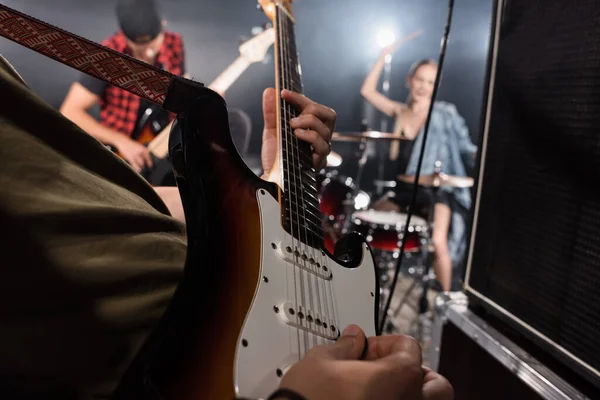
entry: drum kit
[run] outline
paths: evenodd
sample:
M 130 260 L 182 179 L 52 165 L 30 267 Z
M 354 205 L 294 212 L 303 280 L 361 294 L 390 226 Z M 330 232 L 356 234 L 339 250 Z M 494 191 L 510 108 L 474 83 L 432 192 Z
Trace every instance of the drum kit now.
M 373 251 L 379 274 L 382 306 L 391 294 L 389 288 L 400 253 L 402 242 L 405 241 L 405 251 L 401 266 L 401 275 L 413 277 L 413 282 L 399 303 L 388 311 L 389 323 L 385 330 L 390 333 L 397 333 L 401 330 L 396 321 L 401 308 L 408 304 L 407 300 L 410 294 L 416 287 L 421 286 L 423 294 L 418 307 L 413 307 L 418 318 L 424 313 L 423 306 L 425 294 L 429 285 L 435 278 L 430 267 L 434 256 L 434 249 L 431 238 L 433 226 L 432 209 L 425 218 L 413 214 L 409 222 L 406 239 L 404 235 L 408 215 L 403 212 L 378 210 L 372 208 L 375 194 L 364 190 L 360 186 L 361 179 L 368 156 L 366 145 L 368 141 L 384 141 L 403 140 L 396 134 L 373 131 L 357 132 L 333 133 L 332 142 L 353 142 L 359 144 L 358 157 L 358 170 L 355 177 L 341 175 L 337 169 L 343 162 L 341 155 L 332 151 L 327 160 L 327 168 L 318 177 L 320 207 L 323 218 L 322 224 L 325 235 L 325 247 L 333 253 L 335 242 L 344 234 L 355 231 L 365 236 Z M 458 187 L 463 188 L 473 186 L 473 178 L 447 175 L 441 172 L 441 164 L 437 161 L 433 174 L 421 176 L 418 183 L 422 187 L 430 188 L 434 191 L 442 187 Z M 399 175 L 396 181 L 376 181 L 375 186 L 379 188 L 395 188 L 399 182 L 414 184 L 414 176 Z

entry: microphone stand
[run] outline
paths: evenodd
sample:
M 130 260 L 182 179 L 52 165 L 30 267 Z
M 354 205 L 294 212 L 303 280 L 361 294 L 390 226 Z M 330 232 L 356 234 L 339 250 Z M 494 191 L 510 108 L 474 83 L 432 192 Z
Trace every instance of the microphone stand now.
M 377 151 L 379 155 L 378 166 L 378 181 L 384 181 L 385 164 L 386 156 L 389 152 L 389 146 L 386 146 L 380 143 L 376 143 Z M 382 91 L 383 95 L 389 98 L 391 74 L 391 67 L 392 55 L 390 54 L 386 54 L 383 75 L 384 77 Z M 383 116 L 381 120 L 381 132 L 388 132 L 388 121 L 386 116 Z M 378 196 L 382 196 L 384 188 L 382 187 L 377 187 L 376 192 Z

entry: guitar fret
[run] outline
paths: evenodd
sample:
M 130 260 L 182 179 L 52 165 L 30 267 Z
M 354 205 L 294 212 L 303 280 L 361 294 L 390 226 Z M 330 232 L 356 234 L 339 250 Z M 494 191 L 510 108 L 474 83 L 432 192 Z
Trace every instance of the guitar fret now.
M 307 202 L 298 204 L 295 200 L 289 200 L 288 205 L 295 209 L 296 208 L 300 209 L 299 213 L 305 212 L 307 218 L 312 218 L 315 220 L 321 220 L 320 206 L 317 204 Z
M 322 238 L 323 232 L 320 221 L 316 221 L 308 220 L 301 221 L 297 220 L 302 217 L 294 212 L 284 214 L 284 226 L 289 226 L 290 232 L 295 236 L 304 232 L 307 232 L 314 236 Z M 294 218 L 292 222 L 290 222 L 290 218 Z
M 306 229 L 310 230 L 311 233 L 318 235 L 322 235 L 323 233 L 320 219 L 319 221 L 311 219 L 304 219 L 301 215 L 296 212 L 292 210 L 288 210 L 284 215 L 284 226 L 288 226 L 291 231 L 290 233 L 297 234 L 297 233 Z M 290 223 L 290 218 L 292 219 Z
M 316 180 L 314 176 L 315 173 L 313 168 L 308 168 L 301 166 L 296 165 L 296 167 L 299 171 L 299 176 L 295 179 L 304 182 L 312 189 L 314 193 L 318 192 L 316 188 L 317 184 Z M 283 163 L 285 169 L 293 168 L 293 166 L 288 165 L 288 161 L 284 159 Z
M 317 194 L 318 192 L 317 188 L 316 187 L 316 181 L 313 183 L 310 182 L 305 180 L 306 174 L 303 174 L 302 179 L 303 182 L 306 188 L 307 187 L 311 192 L 312 193 Z
M 308 174 L 300 172 L 299 176 L 289 179 L 292 181 L 296 181 L 300 183 L 298 185 L 300 190 L 307 191 L 313 197 L 317 194 L 316 183 Z M 288 169 L 287 162 L 284 162 L 284 169 Z M 287 179 L 286 182 L 287 184 Z
M 298 82 L 293 78 L 286 82 L 281 82 L 281 85 L 283 89 L 292 90 L 292 91 L 301 92 L 302 90 L 302 83 Z
M 295 218 L 292 224 L 295 231 L 301 231 L 305 229 L 305 228 L 310 229 L 312 233 L 318 234 L 322 234 L 321 220 L 317 221 L 312 219 L 304 219 L 301 215 L 294 211 L 290 211 L 285 213 L 284 217 L 289 221 L 289 219 L 292 215 Z
M 308 203 L 318 205 L 318 200 L 317 193 L 306 188 L 301 184 L 293 183 L 285 183 L 286 192 L 291 193 L 303 193 L 307 196 L 303 196 L 301 201 L 297 201 L 300 205 L 304 200 Z M 291 202 L 295 199 L 290 199 Z
M 315 170 L 312 166 L 312 156 L 308 156 L 304 154 L 299 154 L 294 151 L 290 151 L 284 148 L 282 150 L 282 154 L 284 161 L 286 167 L 299 169 L 303 172 L 305 171 L 309 171 L 313 174 L 315 174 Z M 291 158 L 291 160 L 287 160 L 286 158 Z M 293 144 L 288 144 L 291 146 Z
M 299 81 L 299 77 L 297 76 L 291 76 L 284 80 L 280 81 L 281 84 L 285 86 L 285 88 L 297 87 L 301 87 L 302 85 L 303 84 Z
M 305 191 L 309 192 L 312 197 L 316 197 L 318 193 L 317 189 L 309 183 L 305 181 L 302 181 L 303 186 Z
M 305 238 L 309 238 L 312 243 L 317 243 L 323 240 L 323 232 L 320 226 L 315 229 L 311 226 L 303 225 L 302 227 L 298 226 L 293 226 L 289 229 L 293 229 L 294 234 L 293 236 L 297 238 L 300 236 L 300 239 L 303 243 Z M 284 220 L 284 224 L 290 225 L 289 218 Z
M 290 157 L 296 158 L 297 163 L 292 163 L 291 167 L 292 166 L 298 167 L 304 170 L 313 170 L 312 165 L 312 156 L 309 156 L 303 153 L 296 153 L 292 151 L 290 155 L 285 147 L 282 149 L 284 162 L 288 162 L 287 161 L 288 154 Z M 289 142 L 288 143 L 289 146 L 293 146 L 295 145 Z
M 318 192 L 315 186 L 315 184 L 311 184 L 311 182 L 301 179 L 300 178 L 301 187 L 302 185 L 301 190 L 309 195 L 311 199 L 318 199 L 317 194 L 318 196 Z M 286 182 L 285 185 L 286 191 L 290 190 L 288 182 Z
M 291 184 L 294 185 L 294 190 L 300 190 L 307 193 L 310 197 L 315 198 L 316 198 L 317 192 L 317 191 L 314 186 L 315 185 L 311 185 L 310 181 L 305 184 L 302 178 L 302 176 L 298 176 L 298 177 L 293 178 L 286 181 L 284 187 L 288 188 L 288 182 L 292 181 L 291 182 Z
M 299 234 L 297 240 L 309 246 L 314 248 L 318 248 L 322 247 L 324 240 L 323 235 L 319 235 L 309 230 L 305 231 L 304 231 Z
M 318 209 L 314 209 L 310 212 L 309 207 L 303 207 L 296 211 L 297 205 L 291 201 L 288 205 L 292 208 L 287 208 L 285 213 L 288 215 L 291 213 L 299 217 L 300 221 L 298 222 L 308 221 L 312 222 L 314 225 L 318 225 L 321 220 L 320 213 Z
M 288 202 L 293 205 L 297 206 L 301 209 L 306 209 L 310 212 L 314 214 L 318 218 L 320 218 L 320 206 L 317 198 L 312 197 L 308 197 L 299 201 L 297 200 L 289 199 Z
M 291 199 L 287 200 L 292 204 L 297 205 L 302 209 L 310 207 L 312 208 L 312 213 L 318 218 L 320 218 L 320 208 L 319 204 L 318 199 L 311 197 L 312 198 L 307 198 L 303 200 L 299 201 Z

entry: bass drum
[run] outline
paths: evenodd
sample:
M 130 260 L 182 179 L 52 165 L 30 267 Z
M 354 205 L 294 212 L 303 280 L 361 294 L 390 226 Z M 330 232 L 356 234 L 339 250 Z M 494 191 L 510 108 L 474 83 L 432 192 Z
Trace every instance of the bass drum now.
M 360 190 L 354 195 L 355 189 L 355 185 L 352 179 L 338 174 L 336 170 L 325 174 L 317 175 L 317 188 L 319 193 L 320 209 L 322 216 L 322 223 L 325 239 L 325 246 L 332 254 L 336 242 L 341 236 L 347 218 L 351 218 L 354 212 L 367 209 L 370 204 L 370 196 L 365 192 Z

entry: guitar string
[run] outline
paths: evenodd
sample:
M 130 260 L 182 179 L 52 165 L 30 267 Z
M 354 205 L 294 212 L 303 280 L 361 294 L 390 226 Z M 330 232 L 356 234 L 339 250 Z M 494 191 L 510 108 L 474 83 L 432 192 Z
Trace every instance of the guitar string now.
M 317 299 L 320 315 L 330 323 L 335 320 L 332 319 L 329 310 L 329 296 L 327 294 L 327 283 L 324 278 L 318 277 L 320 273 L 325 275 L 323 267 L 327 267 L 329 273 L 331 270 L 328 264 L 328 259 L 320 249 L 315 249 L 315 246 L 310 246 L 311 252 L 316 252 L 316 256 L 313 256 L 315 263 L 319 263 L 320 269 L 313 265 L 313 269 L 315 270 L 315 283 L 317 294 Z M 321 323 L 319 330 L 324 329 L 326 335 L 329 328 L 324 321 L 320 321 Z M 293 37 L 292 46 L 295 46 L 295 35 L 292 29 L 290 33 Z M 325 306 L 321 300 L 321 286 L 323 289 L 323 294 Z M 311 302 L 314 301 L 313 293 L 311 289 Z M 304 207 L 303 210 L 307 209 L 303 198 L 302 198 Z M 298 55 L 294 48 L 294 56 Z M 312 157 L 310 157 L 310 162 L 312 166 Z M 323 343 L 325 343 L 327 339 L 323 338 Z M 293 136 L 295 140 L 298 141 L 297 137 Z M 333 312 L 333 306 L 331 303 L 331 308 Z M 295 65 L 299 65 L 298 61 Z M 302 175 L 306 172 L 302 171 Z M 324 308 L 325 312 L 322 311 Z
M 316 247 L 317 243 L 321 246 L 316 240 L 311 241 L 310 251 L 311 259 L 314 260 L 311 264 L 311 268 L 315 274 L 309 277 L 309 286 L 311 302 L 311 305 L 313 312 L 318 312 L 314 305 L 315 300 L 314 297 L 315 291 L 317 297 L 318 311 L 321 316 L 322 314 L 322 310 L 320 288 L 319 281 L 323 280 L 319 276 L 319 272 L 315 265 L 322 256 L 321 249 Z M 298 54 L 296 46 L 295 30 L 293 24 L 290 32 L 292 51 L 296 62 L 293 66 L 297 75 L 297 83 L 302 90 L 301 74 L 300 69 L 300 63 L 298 59 Z M 312 178 L 311 181 L 316 181 L 314 171 L 312 164 L 312 153 L 308 157 L 308 170 L 303 170 L 303 183 L 305 177 Z M 325 343 L 325 338 L 316 334 L 314 340 L 316 344 Z M 317 331 L 323 331 L 323 327 L 320 323 Z M 314 314 L 312 317 L 315 325 L 316 323 Z M 312 283 L 314 279 L 314 292 Z M 324 340 L 319 341 L 320 337 Z M 313 236 L 313 240 L 317 238 Z M 306 210 L 306 204 L 304 208 Z
M 304 273 L 301 268 L 295 265 L 300 262 L 300 256 L 299 252 L 302 248 L 300 227 L 298 202 L 292 200 L 298 197 L 298 188 L 296 166 L 296 155 L 293 141 L 290 135 L 291 129 L 289 125 L 289 121 L 292 116 L 292 110 L 289 104 L 281 98 L 285 118 L 282 122 L 284 127 L 281 134 L 285 136 L 287 149 L 288 165 L 288 204 L 291 216 L 290 227 L 292 235 L 294 267 L 295 275 L 297 270 L 298 277 L 295 281 L 295 290 L 300 292 L 300 302 L 296 301 L 296 312 L 295 316 L 298 324 L 298 346 L 299 350 L 298 355 L 299 359 L 303 357 L 300 336 L 304 338 L 304 353 L 307 349 L 308 334 L 303 328 L 303 320 L 300 316 L 304 317 L 306 304 L 304 286 Z M 288 84 L 289 69 L 287 67 L 288 53 L 285 39 L 287 27 L 285 23 L 286 13 L 279 9 L 280 20 L 279 18 L 280 25 L 281 61 L 280 60 L 281 71 L 280 78 L 283 89 L 289 89 Z M 293 237 L 296 231 L 298 237 Z M 301 281 L 299 287 L 297 281 Z M 293 191 L 292 188 L 292 177 L 293 179 Z M 295 215 L 293 208 L 295 205 Z
M 294 83 L 294 69 L 291 61 L 295 59 L 295 55 L 291 49 L 290 44 L 290 39 L 291 31 L 290 24 L 291 20 L 287 14 L 285 16 L 286 34 L 286 47 L 288 54 L 286 58 L 288 74 L 287 73 L 289 89 L 291 91 L 295 91 Z M 302 200 L 303 206 L 305 197 L 302 176 L 303 171 L 301 159 L 302 155 L 298 140 L 290 126 L 290 136 L 295 144 L 295 150 L 297 161 L 296 166 L 299 172 L 295 175 L 298 179 L 298 183 L 295 190 L 300 190 L 300 196 L 296 196 Z M 309 306 L 311 297 L 310 280 L 312 274 L 309 272 L 302 272 L 306 279 L 302 278 L 302 291 L 310 301 L 303 300 L 305 309 L 303 322 L 309 330 L 310 328 L 310 323 L 308 318 L 310 314 L 307 310 Z M 303 214 L 303 223 L 299 228 L 304 227 L 304 238 L 306 243 L 301 242 L 300 245 L 303 249 L 303 256 L 301 262 L 306 270 L 307 267 L 306 255 L 309 244 L 309 231 L 307 227 L 308 221 L 306 218 L 306 206 L 301 207 Z M 310 340 L 313 335 L 307 329 L 305 332 L 305 353 L 310 347 Z M 289 103 L 288 105 L 296 118 L 299 114 L 298 109 Z M 311 306 L 310 311 L 314 309 Z
M 338 331 L 341 329 L 339 325 L 340 322 L 338 316 L 336 304 L 335 299 L 335 293 L 333 283 L 333 279 L 335 278 L 331 277 L 333 278 L 329 280 L 328 284 L 330 291 L 330 295 L 328 296 L 328 300 L 331 301 L 331 306 L 332 320 L 335 325 L 334 325 Z M 331 273 L 332 273 L 328 258 L 326 258 L 326 265 L 327 265 L 330 272 Z M 333 330 L 331 331 L 335 333 Z
M 294 144 L 294 136 L 291 128 L 289 122 L 294 113 L 292 107 L 287 101 L 283 100 L 287 115 L 285 122 L 285 128 L 286 140 L 290 141 L 291 148 L 292 164 L 293 169 L 291 173 L 294 181 L 294 185 L 293 194 L 289 193 L 288 201 L 293 199 L 296 212 L 296 227 L 298 244 L 294 251 L 294 258 L 296 263 L 301 264 L 302 243 L 302 237 L 300 215 L 298 203 L 299 194 L 298 193 L 299 185 L 297 181 L 298 174 L 297 169 L 299 161 L 297 140 Z M 281 64 L 284 72 L 283 74 L 284 88 L 290 90 L 289 84 L 290 80 L 289 53 L 287 37 L 289 36 L 287 21 L 287 15 L 283 11 L 281 12 L 282 38 L 283 45 L 282 47 L 283 55 Z M 304 273 L 301 266 L 298 270 L 300 285 L 300 290 L 301 306 L 297 304 L 298 309 L 296 315 L 298 323 L 301 327 L 305 327 L 306 309 L 307 302 L 305 294 Z M 308 346 L 308 332 L 302 328 L 302 334 L 304 341 L 304 350 L 306 354 Z
M 333 290 L 332 286 L 333 282 L 333 278 L 323 282 L 324 292 L 325 296 L 325 306 L 327 310 L 326 314 L 329 322 L 328 326 L 323 325 L 326 330 L 331 329 L 331 323 L 335 324 L 337 327 L 337 320 L 335 319 L 335 315 L 333 305 L 333 301 L 331 293 Z M 328 257 L 321 252 L 321 257 L 322 269 L 327 271 L 327 273 L 332 274 L 332 272 L 328 261 Z
M 276 93 L 276 99 L 279 99 L 278 107 L 283 115 L 280 115 L 280 142 L 283 150 L 285 148 L 285 155 L 284 174 L 286 181 L 284 185 L 284 197 L 283 206 L 285 211 L 286 203 L 286 195 L 289 200 L 291 187 L 290 174 L 290 159 L 289 145 L 285 131 L 285 121 L 287 117 L 285 109 L 281 107 L 282 100 L 280 97 L 280 93 Z M 275 27 L 277 38 L 279 60 L 277 68 L 279 68 L 278 85 L 281 90 L 283 84 L 283 77 L 282 59 L 283 55 L 282 42 L 282 34 L 281 13 L 278 4 L 275 9 L 276 15 L 276 22 Z M 292 264 L 294 287 L 295 304 L 298 305 L 298 300 L 297 269 L 294 263 Z M 294 247 L 293 226 L 293 216 L 291 206 L 289 207 L 289 218 L 291 243 Z M 298 357 L 301 353 L 300 342 L 300 329 L 296 327 L 297 345 Z M 281 312 L 288 312 L 288 310 L 281 310 Z M 287 249 L 282 249 L 282 251 L 287 251 Z M 291 253 L 293 258 L 293 248 Z
M 286 60 L 288 71 L 289 85 L 288 89 L 302 93 L 302 87 L 297 88 L 294 84 L 299 84 L 300 80 L 297 67 L 299 64 L 295 47 L 294 25 L 289 16 L 285 15 L 286 34 L 286 47 L 288 54 Z M 304 168 L 300 158 L 302 154 L 297 136 L 291 131 L 291 135 L 292 139 L 295 143 L 296 151 L 298 154 L 298 166 L 300 173 L 299 179 L 300 183 L 300 190 L 302 194 L 300 198 L 302 202 L 302 209 L 304 224 L 305 243 L 303 252 L 302 261 L 304 268 L 310 270 L 307 266 L 309 262 L 307 254 L 314 258 L 311 253 L 313 248 L 312 243 L 313 236 L 309 236 L 307 228 L 308 220 L 306 216 L 306 205 L 304 193 L 305 188 L 303 182 Z M 308 327 L 313 326 L 314 317 L 312 315 L 315 309 L 312 283 L 313 273 L 305 273 L 308 293 L 309 304 L 305 304 L 305 307 L 310 305 L 310 312 L 305 312 L 306 324 Z M 309 342 L 309 348 L 311 337 L 315 341 L 315 334 L 307 335 Z M 294 108 L 294 115 L 298 115 L 298 110 Z
M 278 10 L 278 20 L 280 27 L 278 39 L 280 44 L 283 40 L 281 34 L 287 26 L 284 22 L 284 18 L 286 17 L 286 13 Z M 295 156 L 293 146 L 290 154 L 290 145 L 293 144 L 286 140 L 287 156 L 289 161 L 290 155 Z M 283 83 L 289 83 L 289 79 L 284 79 L 288 77 L 289 71 L 284 69 L 282 72 L 281 77 L 286 81 Z M 289 66 L 289 61 L 289 57 L 282 57 L 282 66 Z M 302 287 L 304 282 L 303 274 L 305 274 L 301 271 L 297 271 L 300 276 Z M 304 294 L 305 292 L 303 287 L 299 289 L 301 289 L 301 296 L 303 299 L 303 306 L 305 306 L 303 293 Z M 288 114 L 291 115 L 291 110 L 286 108 L 282 111 L 284 111 L 284 115 Z M 286 46 L 281 44 L 281 52 L 286 53 Z M 293 215 L 291 215 L 291 227 L 294 228 L 293 224 L 296 222 L 294 219 Z M 282 121 L 285 127 L 287 127 L 287 118 Z M 295 287 L 297 297 L 297 283 L 295 280 Z M 297 182 L 294 189 L 296 191 L 298 187 Z M 291 195 L 292 193 L 291 189 L 287 192 Z M 288 64 L 283 64 L 284 61 L 288 61 Z M 332 319 L 327 315 L 327 319 L 330 320 Z M 294 214 L 292 210 L 290 210 L 290 214 Z M 297 210 L 296 214 L 299 216 L 299 212 Z M 323 293 L 326 294 L 326 287 Z M 289 130 L 284 133 L 289 134 Z M 289 167 L 295 168 L 295 166 L 291 166 Z M 288 179 L 290 183 L 292 179 Z M 296 203 L 296 211 L 297 209 L 297 201 Z M 325 286 L 327 285 L 324 282 L 323 284 Z M 294 277 L 296 280 L 296 273 Z M 297 177 L 294 175 L 294 179 Z M 307 337 L 305 334 L 305 340 Z M 287 54 L 282 54 L 286 56 Z M 292 89 L 291 87 L 287 89 Z M 321 263 L 324 265 L 326 263 Z M 294 229 L 291 230 L 294 232 Z M 328 311 L 326 314 L 329 314 Z
M 324 251 L 320 251 L 322 263 L 322 269 L 327 269 L 327 273 L 330 274 L 331 278 L 323 282 L 325 296 L 325 300 L 327 311 L 327 315 L 329 322 L 329 327 L 323 327 L 327 330 L 330 330 L 332 323 L 339 330 L 339 320 L 337 319 L 337 315 L 333 293 L 334 293 L 333 280 L 334 278 L 330 263 L 330 258 L 326 255 Z
M 294 130 L 290 127 L 286 130 L 286 134 L 291 143 L 292 153 L 292 157 L 294 161 L 294 204 L 296 208 L 296 216 L 298 219 L 298 244 L 300 254 L 304 254 L 304 250 L 302 247 L 302 236 L 300 230 L 301 215 L 298 205 L 298 183 L 296 179 L 298 175 L 296 172 L 296 167 L 300 167 L 295 163 L 299 160 L 295 153 L 299 151 L 297 143 L 294 143 Z M 283 47 L 285 55 L 282 59 L 282 62 L 285 73 L 284 75 L 285 89 L 291 90 L 290 81 L 290 73 L 291 75 L 290 64 L 289 39 L 289 28 L 287 15 L 282 10 L 282 26 L 284 46 Z M 302 312 L 306 315 L 306 304 L 304 294 L 304 274 L 301 269 L 306 265 L 302 265 L 300 272 L 300 291 L 302 294 Z M 286 102 L 285 106 L 289 116 L 294 118 L 297 114 L 290 104 Z M 303 333 L 305 350 L 306 352 L 306 334 Z M 303 325 L 303 319 L 299 318 L 300 325 Z M 300 255 L 297 262 L 302 263 Z M 289 118 L 285 121 L 289 123 Z M 306 235 L 304 239 L 306 240 Z
M 321 295 L 320 290 L 322 278 L 318 276 L 319 272 L 315 265 L 321 260 L 321 265 L 326 265 L 322 261 L 323 256 L 320 250 L 316 249 L 312 240 L 308 246 L 310 256 L 313 261 L 309 269 L 314 272 L 314 278 L 311 274 L 307 274 L 307 278 L 311 311 L 317 311 L 314 305 L 314 294 L 312 281 L 314 280 L 315 291 L 317 292 L 317 301 L 320 317 L 325 316 L 322 311 Z M 301 77 L 298 69 L 299 65 L 298 55 L 295 44 L 295 38 L 294 25 L 290 18 L 283 12 L 283 18 L 285 18 L 286 31 L 288 35 L 286 39 L 288 45 L 287 48 L 291 48 L 291 54 L 285 60 L 290 71 L 294 71 L 298 75 L 296 80 L 294 80 L 294 74 L 291 75 L 290 89 L 295 90 L 294 83 L 298 84 L 301 91 Z M 312 157 L 309 157 L 311 170 L 306 171 L 301 168 L 302 178 L 309 172 L 313 172 L 312 165 Z M 306 223 L 311 222 L 306 219 L 306 205 L 304 196 L 302 196 L 304 218 Z M 296 143 L 296 146 L 299 152 L 298 139 L 295 135 L 291 135 Z M 319 343 L 319 335 L 313 335 L 313 342 Z M 311 324 L 316 324 L 315 317 L 313 314 Z M 309 238 L 305 223 L 305 238 Z M 318 325 L 320 331 L 324 328 L 322 323 Z M 301 180 L 302 191 L 304 189 L 303 178 Z M 325 317 L 330 320 L 328 315 Z M 304 263 L 306 268 L 306 259 Z M 325 343 L 324 337 L 322 342 Z
M 313 260 L 312 267 L 314 274 L 312 277 L 314 281 L 314 292 L 313 290 L 313 284 L 310 285 L 311 306 L 313 307 L 313 311 L 317 311 L 314 306 L 314 293 L 316 291 L 319 313 L 322 319 L 322 309 L 320 284 L 319 283 L 324 279 L 319 276 L 320 271 L 316 268 L 316 264 L 323 255 L 321 251 L 321 247 L 323 243 L 319 243 L 318 238 L 322 239 L 322 233 L 317 232 L 317 237 L 313 236 L 310 247 Z M 298 53 L 296 47 L 296 43 L 294 27 L 292 25 L 291 35 L 292 39 L 291 44 L 296 63 L 295 70 L 298 75 L 298 80 L 297 84 L 302 88 L 300 65 L 298 58 Z M 308 157 L 308 170 L 302 171 L 303 179 L 309 179 L 312 184 L 316 182 L 314 169 L 312 165 L 312 153 L 309 153 Z M 310 215 L 317 216 L 317 222 L 315 225 L 320 228 L 319 210 L 317 204 L 316 209 L 316 213 Z M 315 338 L 315 342 L 319 345 L 319 339 L 323 339 L 320 342 L 325 343 L 326 339 L 321 335 L 317 335 Z M 314 192 L 314 198 L 317 199 L 316 187 L 308 185 Z M 322 322 L 319 326 L 318 331 L 323 331 Z M 316 323 L 313 315 L 313 321 Z M 316 245 L 320 246 L 317 249 Z M 328 315 L 325 316 L 329 319 Z
M 331 318 L 329 310 L 329 302 L 327 292 L 327 281 L 324 279 L 320 279 L 318 283 L 320 288 L 322 288 L 323 298 L 324 305 L 321 302 L 323 310 L 322 314 L 324 317 L 324 319 L 329 322 L 322 321 L 322 325 L 321 327 L 325 332 L 326 335 L 329 328 L 328 323 L 331 324 Z M 318 251 L 318 259 L 320 266 L 321 271 L 325 271 L 325 267 L 327 267 L 326 257 L 320 249 Z M 328 340 L 324 338 L 324 343 Z

